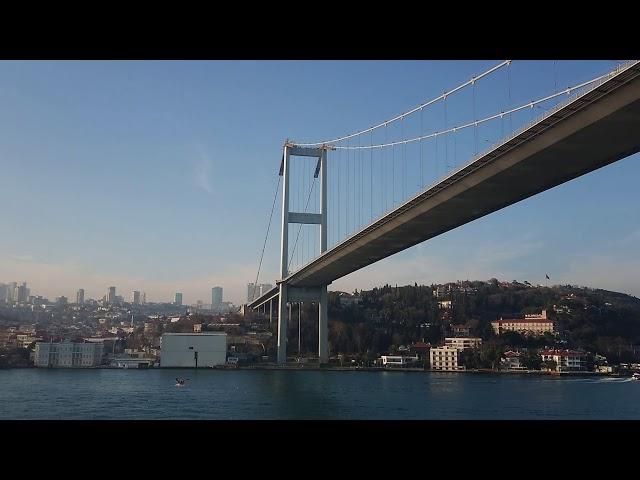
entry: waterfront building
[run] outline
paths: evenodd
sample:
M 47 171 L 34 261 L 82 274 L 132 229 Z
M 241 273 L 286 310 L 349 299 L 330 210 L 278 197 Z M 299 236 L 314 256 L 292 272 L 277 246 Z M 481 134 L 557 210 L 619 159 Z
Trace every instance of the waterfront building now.
M 225 364 L 226 360 L 227 346 L 227 334 L 223 332 L 209 332 L 205 333 L 166 333 L 162 335 L 160 342 L 160 366 L 164 368 L 169 367 L 187 367 L 202 368 Z
M 124 368 L 128 369 L 133 368 L 139 369 L 153 367 L 155 363 L 155 359 L 151 358 L 146 358 L 142 356 L 135 356 L 125 355 L 123 356 L 116 356 L 112 358 L 110 362 L 110 366 L 118 368 Z
M 212 309 L 216 306 L 221 304 L 223 301 L 223 288 L 218 286 L 212 288 Z
M 77 290 L 76 299 L 76 304 L 81 305 L 85 304 L 84 303 L 84 289 L 79 289 Z
M 425 359 L 429 358 L 429 352 L 431 347 L 430 343 L 420 342 L 421 341 L 413 343 L 410 347 L 410 352 L 414 354 L 414 355 L 418 355 L 421 359 Z
M 526 314 L 524 319 L 502 319 L 491 322 L 492 327 L 497 335 L 507 331 L 514 331 L 526 335 L 534 335 L 538 336 L 547 333 L 554 333 L 554 322 L 547 318 L 547 313 L 544 309 L 541 314 Z
M 413 356 L 391 355 L 384 355 L 380 357 L 382 365 L 386 367 L 404 367 L 418 363 L 419 359 L 417 355 Z
M 560 372 L 571 371 L 582 371 L 586 370 L 586 361 L 587 353 L 569 350 L 545 350 L 540 352 L 541 357 L 543 362 L 555 362 L 555 368 L 551 369 L 543 365 L 543 370 Z
M 445 371 L 456 371 L 465 370 L 465 366 L 459 365 L 460 359 L 460 355 L 461 349 L 455 347 L 445 346 L 439 347 L 434 347 L 430 349 L 430 364 L 432 370 Z
M 508 351 L 503 354 L 503 356 L 500 361 L 502 369 L 509 370 L 525 370 L 525 367 L 520 363 L 521 353 L 513 351 Z
M 445 340 L 445 346 L 456 348 L 462 350 L 470 348 L 474 348 L 482 346 L 482 339 L 475 337 L 446 337 Z
M 81 367 L 88 368 L 100 365 L 103 353 L 103 343 L 83 343 L 61 342 L 57 343 L 47 342 L 38 342 L 35 347 L 34 364 L 37 367 L 68 368 Z

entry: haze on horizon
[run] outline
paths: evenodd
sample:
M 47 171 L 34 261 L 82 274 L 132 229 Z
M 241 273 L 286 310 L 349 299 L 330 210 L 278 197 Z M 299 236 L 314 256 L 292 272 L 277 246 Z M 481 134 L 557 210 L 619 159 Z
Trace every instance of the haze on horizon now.
M 247 283 L 254 281 L 276 183 L 282 144 L 286 137 L 306 142 L 351 132 L 396 115 L 498 63 L 491 61 L 325 61 L 275 62 L 225 61 L 203 62 L 181 61 L 105 62 L 0 61 L 0 204 L 4 206 L 0 239 L 0 282 L 27 281 L 32 292 L 52 299 L 63 294 L 73 301 L 77 288 L 84 288 L 86 298 L 101 298 L 111 285 L 128 300 L 132 290 L 145 291 L 148 301 L 172 301 L 174 292 L 183 292 L 183 303 L 210 302 L 212 286 L 224 287 L 224 301 L 245 302 Z M 335 281 L 328 289 L 352 291 L 390 284 L 427 284 L 463 280 L 516 280 L 544 284 L 574 284 L 640 295 L 640 257 L 636 254 L 640 236 L 639 156 L 635 155 L 475 221 Z M 558 85 L 573 85 L 613 68 L 615 61 L 560 61 L 552 76 L 548 62 L 524 62 L 513 96 L 515 104 L 552 91 Z M 277 202 L 259 283 L 274 283 L 278 272 L 280 206 Z M 495 97 L 504 93 L 504 82 L 486 82 L 477 108 L 493 112 Z

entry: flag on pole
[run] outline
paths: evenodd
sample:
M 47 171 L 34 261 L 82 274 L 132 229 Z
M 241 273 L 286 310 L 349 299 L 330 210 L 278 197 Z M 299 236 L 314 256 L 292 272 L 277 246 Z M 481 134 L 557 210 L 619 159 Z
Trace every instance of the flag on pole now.
M 551 278 L 547 275 L 549 274 L 544 275 L 546 276 L 546 279 L 550 279 Z

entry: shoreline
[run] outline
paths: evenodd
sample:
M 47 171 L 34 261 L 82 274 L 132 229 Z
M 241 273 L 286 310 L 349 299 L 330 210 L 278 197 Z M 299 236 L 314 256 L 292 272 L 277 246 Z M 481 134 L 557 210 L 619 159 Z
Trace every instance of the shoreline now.
M 328 366 L 287 364 L 283 365 L 269 364 L 261 365 L 256 365 L 201 367 L 197 369 L 188 367 L 162 367 L 140 368 L 126 368 L 109 366 L 87 367 L 50 368 L 29 366 L 30 367 L 16 367 L 0 368 L 0 370 L 30 369 L 47 370 L 132 370 L 136 371 L 145 370 L 207 370 L 226 371 L 249 370 L 327 371 L 346 372 L 396 372 L 427 373 L 460 374 L 482 374 L 536 376 L 563 377 L 629 377 L 632 372 L 628 374 L 581 371 L 569 372 L 552 372 L 533 370 L 499 370 L 483 369 L 447 371 L 413 367 L 399 368 L 369 367 L 350 367 Z

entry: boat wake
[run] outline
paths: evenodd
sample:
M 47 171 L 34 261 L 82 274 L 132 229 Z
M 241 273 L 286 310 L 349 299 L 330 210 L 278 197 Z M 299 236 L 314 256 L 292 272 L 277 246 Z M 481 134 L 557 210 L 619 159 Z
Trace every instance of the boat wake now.
M 609 377 L 609 378 L 598 379 L 597 383 L 625 383 L 634 381 L 634 379 L 632 378 L 624 378 Z

